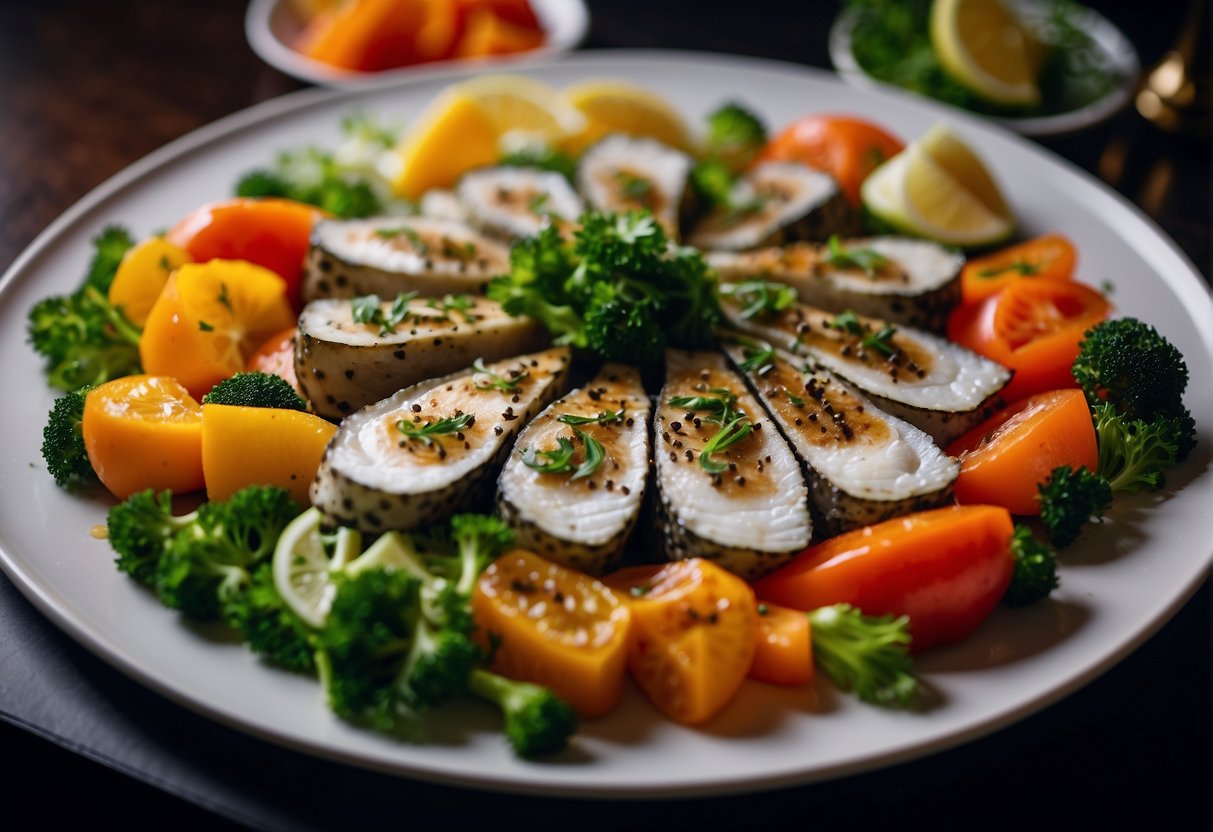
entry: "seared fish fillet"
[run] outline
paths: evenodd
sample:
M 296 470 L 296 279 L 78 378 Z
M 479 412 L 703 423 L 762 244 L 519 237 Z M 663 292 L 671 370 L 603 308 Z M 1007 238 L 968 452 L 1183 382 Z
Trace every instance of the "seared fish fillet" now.
M 388 298 L 375 305 L 379 312 L 378 322 L 360 322 L 354 318 L 357 301 L 338 299 L 315 300 L 306 305 L 299 318 L 295 352 L 296 377 L 317 414 L 337 420 L 369 404 L 377 402 L 410 385 L 468 367 L 479 357 L 489 362 L 542 348 L 550 341 L 544 328 L 529 318 L 508 316 L 495 301 L 466 294 L 441 298 L 413 298 L 401 306 Z
M 807 487 L 802 470 L 791 448 L 742 381 L 719 352 L 666 351 L 667 380 L 656 406 L 654 452 L 656 479 L 655 523 L 666 559 L 705 557 L 750 580 L 773 571 L 807 546 L 812 536 Z M 721 450 L 711 450 L 721 432 L 743 438 Z
M 616 212 L 648 209 L 664 229 L 669 239 L 677 241 L 680 236 L 680 218 L 687 203 L 688 179 L 692 161 L 686 154 L 648 138 L 637 138 L 623 134 L 612 134 L 598 141 L 585 151 L 579 164 L 577 176 L 578 189 L 592 209 Z
M 347 298 L 373 294 L 392 298 L 398 293 L 414 291 L 423 296 L 438 296 L 465 292 L 480 293 L 490 278 L 508 271 L 508 247 L 454 220 L 419 216 L 343 221 L 320 221 L 314 228 L 304 273 L 303 294 L 305 301 L 328 297 Z
M 961 301 L 960 273 L 964 263 L 964 256 L 932 242 L 892 236 L 846 240 L 841 250 L 859 255 L 874 266 L 867 270 L 844 257 L 833 256 L 829 246 L 805 242 L 744 252 L 712 252 L 706 258 L 724 282 L 736 283 L 752 279 L 768 279 L 794 287 L 803 303 L 837 314 L 851 308 L 857 313 L 939 333 L 945 330 L 949 312 Z
M 567 388 L 569 349 L 557 348 L 486 365 L 484 374 L 470 369 L 409 387 L 344 419 L 328 446 L 311 489 L 312 502 L 331 522 L 373 533 L 391 529 L 407 531 L 423 527 L 473 505 L 487 494 L 519 431 L 538 412 Z
M 831 176 L 798 163 L 786 162 L 765 162 L 756 166 L 735 184 L 730 205 L 718 207 L 698 223 L 688 239 L 689 244 L 705 250 L 742 250 L 803 240 L 825 240 L 832 234 L 850 236 L 859 230 L 859 218 Z
M 515 529 L 517 545 L 536 552 L 553 561 L 598 576 L 615 565 L 639 517 L 649 471 L 649 429 L 650 403 L 636 368 L 608 363 L 585 387 L 575 390 L 545 409 L 520 434 L 498 480 L 497 506 L 501 516 Z M 563 465 L 553 465 L 540 451 L 560 450 L 562 438 L 575 452 Z M 603 456 L 594 473 L 582 474 L 577 469 L 593 456 L 586 442 L 599 444 Z M 545 473 L 534 466 L 546 463 L 562 469 Z
M 722 295 L 721 307 L 729 324 L 802 359 L 808 358 L 862 392 L 883 410 L 922 429 L 944 446 L 992 414 L 1002 404 L 999 393 L 1010 380 L 1011 370 L 931 333 L 849 313 L 838 315 L 797 303 L 779 312 L 746 318 L 737 293 Z
M 808 372 L 777 354 L 766 344 L 725 336 L 724 349 L 749 382 L 807 469 L 811 497 L 819 532 L 828 536 L 898 516 L 942 505 L 951 499 L 953 483 L 958 473 L 959 463 L 941 451 L 928 434 L 908 423 L 887 414 L 821 369 Z
M 572 228 L 585 209 L 582 200 L 563 176 L 555 172 L 521 167 L 496 167 L 473 170 L 461 178 L 456 192 L 467 220 L 487 233 L 508 240 L 536 236 L 546 225 L 553 224 L 563 232 Z

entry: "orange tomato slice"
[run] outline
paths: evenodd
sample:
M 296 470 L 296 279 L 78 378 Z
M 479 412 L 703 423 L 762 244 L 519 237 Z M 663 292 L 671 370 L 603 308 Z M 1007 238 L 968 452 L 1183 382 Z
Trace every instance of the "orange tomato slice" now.
M 1005 399 L 1014 400 L 1044 391 L 1076 386 L 1070 370 L 1085 332 L 1110 314 L 1112 306 L 1100 293 L 1085 284 L 1067 281 L 1019 279 L 1011 282 L 1000 292 L 979 303 L 958 308 L 949 319 L 948 334 L 950 339 L 1015 371 L 1015 375 L 1002 393 Z
M 1054 233 L 1041 236 L 987 255 L 969 260 L 962 271 L 962 295 L 964 304 L 978 302 L 1006 288 L 1008 284 L 1022 277 L 1040 280 L 1071 280 L 1076 266 L 1077 252 L 1072 242 L 1063 235 Z
M 526 550 L 514 550 L 500 557 L 479 576 L 471 605 L 477 632 L 492 655 L 491 669 L 505 676 L 550 687 L 585 718 L 603 716 L 615 708 L 622 697 L 631 614 L 628 606 L 601 582 L 589 576 L 545 560 Z
M 149 314 L 140 343 L 142 366 L 151 374 L 173 376 L 199 399 L 218 382 L 243 369 L 251 353 L 270 336 L 292 325 L 295 317 L 283 292 L 283 280 L 271 271 L 244 261 L 212 260 L 205 263 L 186 264 L 173 273 Z
M 785 686 L 802 686 L 811 682 L 814 676 L 814 670 L 810 620 L 806 612 L 792 609 L 768 602 L 758 604 L 759 639 L 748 677 L 762 682 Z
M 111 380 L 90 391 L 86 396 L 82 426 L 82 433 L 89 459 L 100 480 L 115 497 L 122 499 L 148 488 L 184 493 L 195 491 L 203 486 L 201 439 L 201 408 L 197 401 L 173 378 L 137 375 Z
M 262 372 L 279 376 L 285 380 L 302 396 L 295 371 L 295 351 L 294 346 L 297 329 L 294 325 L 269 338 L 257 348 L 249 358 L 245 367 L 246 371 Z
M 950 445 L 946 452 L 961 459 L 961 470 L 955 485 L 956 500 L 963 504 L 986 503 L 1003 506 L 1019 516 L 1040 514 L 1037 489 L 1057 466 L 1097 468 L 1098 458 L 1096 436 L 1088 404 L 1082 390 L 1071 388 L 1037 394 L 1006 407 Z
M 154 304 L 172 272 L 181 265 L 193 261 L 189 253 L 159 237 L 151 237 L 140 242 L 124 255 L 108 291 L 108 299 L 111 304 L 121 308 L 124 316 L 139 327 L 143 327 Z
M 750 670 L 757 647 L 759 628 L 757 606 L 753 591 L 743 579 L 704 559 L 687 559 L 660 566 L 642 566 L 625 569 L 604 578 L 606 583 L 624 593 L 633 614 L 633 639 L 628 655 L 628 669 L 646 695 L 667 717 L 684 724 L 702 723 L 718 713 L 734 696 Z

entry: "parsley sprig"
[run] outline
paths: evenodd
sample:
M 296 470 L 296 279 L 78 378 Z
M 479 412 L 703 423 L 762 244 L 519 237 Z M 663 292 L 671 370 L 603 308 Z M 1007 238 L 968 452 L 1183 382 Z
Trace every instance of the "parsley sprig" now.
M 352 318 L 355 323 L 378 325 L 380 337 L 395 334 L 397 328 L 408 315 L 409 302 L 417 296 L 417 292 L 399 293 L 386 312 L 383 309 L 380 297 L 374 294 L 357 297 L 351 300 Z

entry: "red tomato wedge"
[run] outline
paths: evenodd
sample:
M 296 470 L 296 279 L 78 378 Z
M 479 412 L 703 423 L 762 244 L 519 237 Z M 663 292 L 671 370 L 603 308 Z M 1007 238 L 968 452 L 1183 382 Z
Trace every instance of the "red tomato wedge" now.
M 834 177 L 851 204 L 859 205 L 861 184 L 878 165 L 905 148 L 902 141 L 874 123 L 854 116 L 842 115 L 812 114 L 796 120 L 771 140 L 758 156 L 756 161 L 795 161 L 829 173 Z
M 312 206 L 280 198 L 234 198 L 229 200 L 206 204 L 192 212 L 169 231 L 167 241 L 186 250 L 195 261 L 202 262 L 213 259 L 246 260 L 273 271 L 285 280 L 287 296 L 297 312 L 301 307 L 300 287 L 312 229 L 316 220 L 328 215 Z
M 802 686 L 812 682 L 814 671 L 810 621 L 807 613 L 764 601 L 758 607 L 759 638 L 748 677 L 766 683 L 787 686 Z
M 1071 280 L 1076 266 L 1077 252 L 1072 242 L 1062 234 L 1047 234 L 992 253 L 969 260 L 962 272 L 962 291 L 963 303 L 975 303 L 1001 291 L 1010 283 L 1022 277 L 1044 280 Z
M 1009 511 L 998 506 L 955 506 L 908 515 L 840 535 L 809 548 L 779 570 L 753 585 L 759 599 L 804 611 L 847 602 L 869 615 L 909 615 L 912 652 L 965 639 L 997 605 L 1011 580 L 1014 562 L 1010 547 L 1013 525 Z
M 961 458 L 961 470 L 955 485 L 956 500 L 963 504 L 985 503 L 1003 506 L 1017 515 L 1037 515 L 1040 511 L 1036 489 L 1057 466 L 1097 468 L 1098 458 L 1096 436 L 1088 404 L 1082 390 L 1072 388 L 1041 393 L 1013 403 L 958 439 L 946 449 L 948 453 Z
M 976 304 L 958 307 L 949 319 L 948 335 L 951 340 L 1013 369 L 1016 373 L 1002 394 L 1005 399 L 1014 400 L 1044 391 L 1075 386 L 1071 368 L 1086 330 L 1108 317 L 1112 306 L 1099 292 L 1082 283 L 1066 281 L 1019 279 L 1011 282 L 1000 292 Z

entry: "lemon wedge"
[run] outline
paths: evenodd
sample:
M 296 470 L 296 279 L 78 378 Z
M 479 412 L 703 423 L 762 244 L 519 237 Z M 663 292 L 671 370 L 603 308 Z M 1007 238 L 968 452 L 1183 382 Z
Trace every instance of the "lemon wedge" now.
M 583 149 L 608 133 L 621 132 L 636 136 L 651 138 L 687 152 L 691 146 L 691 134 L 682 116 L 668 101 L 641 87 L 627 82 L 605 79 L 593 79 L 572 85 L 564 89 L 564 98 L 585 117 L 586 123 L 582 132 L 572 138 L 568 145 L 569 149 L 575 151 Z
M 272 560 L 272 571 L 275 588 L 287 606 L 307 624 L 315 628 L 323 626 L 336 591 L 333 575 L 359 554 L 362 539 L 358 531 L 344 527 L 340 528 L 331 542 L 331 550 L 320 530 L 322 517 L 318 509 L 312 508 L 302 514 L 290 523 L 279 538 Z
M 878 219 L 900 232 L 966 248 L 978 248 L 994 244 L 1008 237 L 1014 229 L 1013 216 L 996 182 L 978 156 L 944 124 L 937 124 L 919 139 L 880 166 L 862 183 L 861 196 L 865 208 Z
M 396 148 L 391 181 L 396 193 L 408 199 L 418 199 L 426 190 L 451 187 L 468 170 L 496 163 L 505 148 L 535 143 L 557 146 L 584 130 L 585 118 L 552 87 L 528 77 L 511 75 L 487 75 L 449 87 L 424 110 Z
M 1012 106 L 1028 106 L 1040 103 L 1040 91 L 1037 81 L 1041 52 L 1036 38 L 1000 0 L 934 0 L 931 10 L 930 32 L 933 48 L 944 70 L 958 82 L 976 95 L 991 102 Z

